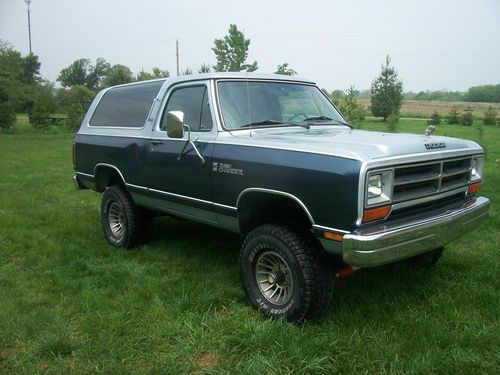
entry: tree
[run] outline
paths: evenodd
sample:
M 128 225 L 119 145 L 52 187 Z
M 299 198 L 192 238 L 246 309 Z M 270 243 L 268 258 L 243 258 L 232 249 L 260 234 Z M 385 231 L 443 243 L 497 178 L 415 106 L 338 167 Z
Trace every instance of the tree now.
M 78 85 L 86 86 L 88 88 L 95 91 L 100 87 L 103 79 L 107 74 L 110 68 L 110 64 L 106 62 L 103 58 L 98 58 L 95 65 L 92 64 L 90 59 L 81 58 L 81 59 L 76 60 L 66 68 L 62 69 L 57 79 L 63 87 L 70 87 Z
M 22 59 L 22 63 L 23 75 L 21 79 L 25 84 L 32 85 L 40 83 L 41 79 L 39 71 L 42 64 L 38 60 L 38 56 L 34 55 L 30 53 Z
M 485 111 L 483 120 L 482 120 L 484 125 L 488 126 L 495 125 L 497 120 L 497 116 L 496 112 L 493 108 L 492 106 L 489 106 L 487 110 Z
M 122 84 L 129 83 L 134 80 L 133 74 L 130 69 L 126 66 L 119 64 L 115 64 L 109 68 L 106 75 L 103 80 L 104 87 L 107 87 Z
M 213 67 L 216 72 L 238 72 L 244 70 L 251 72 L 257 70 L 258 66 L 257 61 L 255 61 L 251 64 L 247 64 L 245 63 L 248 56 L 248 50 L 250 43 L 250 39 L 246 39 L 243 33 L 237 29 L 237 25 L 231 24 L 227 35 L 222 39 L 214 39 L 214 46 L 212 49 L 215 54 L 218 63 Z
M 278 74 L 292 76 L 297 75 L 297 72 L 291 68 L 290 68 L 288 63 L 285 63 L 277 66 L 277 71 L 276 69 L 275 74 Z
M 399 116 L 400 109 L 404 98 L 402 81 L 398 80 L 398 75 L 394 67 L 390 67 L 390 60 L 389 56 L 386 56 L 386 63 L 382 66 L 380 75 L 372 82 L 371 89 L 371 110 L 374 116 L 383 117 L 384 121 L 391 115 Z
M 211 68 L 209 64 L 202 63 L 199 69 L 198 68 L 198 73 L 209 73 L 211 72 Z
M 155 66 L 152 70 L 152 74 L 154 79 L 164 78 L 168 78 L 170 75 L 169 71 L 167 70 L 161 70 L 160 68 L 156 67 Z
M 169 72 L 166 70 L 162 70 L 158 67 L 154 67 L 151 73 L 141 70 L 137 75 L 135 80 L 137 81 L 141 81 L 154 79 L 165 78 L 169 77 Z
M 107 74 L 110 68 L 110 64 L 106 60 L 102 58 L 97 58 L 95 65 L 91 65 L 86 80 L 86 84 L 85 86 L 91 90 L 95 91 L 100 88 L 103 79 Z
M 150 73 L 143 70 L 141 70 L 136 76 L 135 80 L 138 81 L 142 81 L 154 79 L 153 75 Z
M 63 87 L 70 87 L 78 85 L 87 85 L 87 76 L 91 67 L 91 63 L 89 59 L 82 58 L 77 60 L 76 60 L 66 68 L 62 69 L 58 76 L 57 81 L 59 81 Z
M 340 90 L 336 89 L 338 90 L 333 90 L 330 95 L 331 99 L 335 102 L 335 100 L 338 100 L 343 98 L 344 96 L 344 91 L 342 90 Z
M 464 101 L 477 102 L 500 102 L 500 83 L 495 85 L 488 85 L 476 86 L 469 88 L 464 98 Z
M 193 74 L 193 70 L 191 68 L 187 67 L 182 71 L 181 70 L 181 75 L 189 75 Z
M 34 55 L 28 55 L 24 57 L 8 43 L 0 40 L 0 84 L 4 92 L 3 107 L 12 109 L 15 111 L 30 111 L 33 103 L 33 98 L 37 87 L 41 81 L 39 74 L 40 63 L 38 61 L 38 57 Z

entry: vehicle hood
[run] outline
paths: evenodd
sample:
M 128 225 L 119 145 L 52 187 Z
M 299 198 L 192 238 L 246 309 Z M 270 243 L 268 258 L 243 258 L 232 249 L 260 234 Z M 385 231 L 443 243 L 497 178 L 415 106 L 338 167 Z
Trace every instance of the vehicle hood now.
M 312 126 L 308 129 L 300 127 L 274 128 L 242 130 L 226 132 L 223 143 L 231 143 L 252 146 L 274 148 L 324 154 L 364 161 L 393 156 L 424 153 L 422 154 L 439 153 L 445 151 L 461 150 L 482 151 L 481 147 L 476 142 L 454 138 L 434 135 L 428 136 L 415 134 L 374 132 L 347 128 L 338 126 Z

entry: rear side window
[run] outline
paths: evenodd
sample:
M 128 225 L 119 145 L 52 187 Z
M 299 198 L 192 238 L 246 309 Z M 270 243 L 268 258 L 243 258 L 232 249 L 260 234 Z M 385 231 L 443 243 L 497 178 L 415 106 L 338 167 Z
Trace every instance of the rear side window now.
M 157 81 L 155 82 L 113 88 L 106 92 L 100 101 L 90 120 L 89 125 L 94 126 L 121 127 L 142 127 L 146 120 L 154 100 L 158 93 L 164 81 Z

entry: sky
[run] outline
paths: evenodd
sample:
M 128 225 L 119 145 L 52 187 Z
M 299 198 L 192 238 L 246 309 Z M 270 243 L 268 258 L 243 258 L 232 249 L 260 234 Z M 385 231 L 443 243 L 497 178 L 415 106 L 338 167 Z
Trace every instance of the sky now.
M 330 90 L 343 90 L 353 85 L 360 90 L 369 89 L 372 81 L 379 74 L 386 55 L 390 56 L 406 91 L 446 90 L 465 91 L 471 86 L 500 83 L 500 0 L 299 0 L 208 1 L 100 0 L 31 0 L 32 49 L 42 62 L 41 73 L 46 80 L 55 81 L 60 71 L 77 59 L 102 57 L 112 64 L 126 64 L 135 74 L 143 69 L 149 71 L 155 66 L 176 74 L 175 42 L 179 41 L 181 71 L 188 67 L 195 71 L 204 63 L 214 65 L 213 41 L 226 35 L 230 24 L 235 24 L 251 40 L 248 62 L 258 61 L 260 73 L 273 73 L 278 64 L 288 63 L 302 77 L 314 80 L 321 87 Z M 29 52 L 26 4 L 24 0 L 0 0 L 0 39 L 8 42 L 24 55 Z

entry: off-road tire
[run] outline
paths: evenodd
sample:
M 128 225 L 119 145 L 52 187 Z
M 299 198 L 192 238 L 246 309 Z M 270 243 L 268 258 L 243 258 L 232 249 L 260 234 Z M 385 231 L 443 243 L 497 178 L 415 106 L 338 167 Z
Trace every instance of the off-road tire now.
M 142 239 L 143 230 L 147 220 L 143 220 L 142 209 L 136 206 L 132 198 L 125 188 L 119 185 L 115 185 L 107 188 L 103 194 L 101 205 L 101 223 L 106 240 L 113 246 L 119 248 L 131 249 L 139 245 Z
M 240 270 L 241 280 L 247 297 L 254 308 L 275 319 L 283 318 L 289 321 L 300 322 L 307 318 L 317 318 L 327 309 L 331 300 L 334 280 L 333 275 L 333 270 L 329 267 L 330 263 L 312 234 L 298 227 L 275 224 L 266 224 L 256 228 L 247 235 L 243 243 L 240 254 Z M 291 281 L 292 286 L 289 299 L 276 302 L 263 293 L 272 284 L 267 281 L 269 276 L 261 276 L 257 274 L 259 269 L 271 273 L 270 268 L 262 268 L 263 260 L 268 256 L 277 263 L 282 264 L 281 269 L 285 269 L 290 272 L 277 271 L 285 275 L 281 277 L 283 287 L 278 283 L 273 286 L 286 289 L 290 284 L 287 280 Z M 264 286 L 260 287 L 257 277 L 261 277 L 260 284 Z
M 410 266 L 416 269 L 429 268 L 435 265 L 441 257 L 444 249 L 444 247 L 441 247 L 425 253 L 423 253 L 418 255 L 410 258 L 407 261 Z

